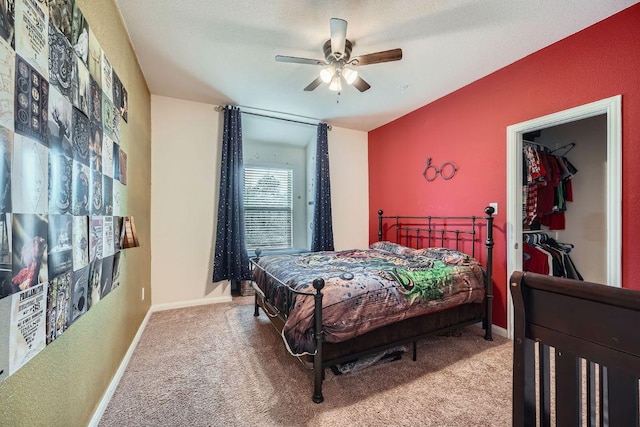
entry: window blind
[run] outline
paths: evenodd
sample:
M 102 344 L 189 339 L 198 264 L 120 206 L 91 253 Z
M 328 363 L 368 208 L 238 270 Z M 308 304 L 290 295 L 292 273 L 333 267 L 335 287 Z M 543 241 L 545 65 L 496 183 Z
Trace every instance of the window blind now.
M 244 166 L 244 194 L 245 230 L 248 249 L 288 249 L 293 247 L 293 193 L 292 188 L 293 174 L 291 169 L 254 166 Z

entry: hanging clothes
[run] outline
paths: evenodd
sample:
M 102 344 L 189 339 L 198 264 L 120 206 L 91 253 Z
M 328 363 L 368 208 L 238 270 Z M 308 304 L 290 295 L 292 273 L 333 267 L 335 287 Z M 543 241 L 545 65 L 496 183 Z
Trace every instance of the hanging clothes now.
M 560 230 L 565 229 L 565 220 L 564 213 L 567 208 L 567 202 L 573 201 L 573 194 L 571 184 L 571 179 L 577 172 L 577 168 L 571 164 L 565 156 L 554 155 L 548 148 L 535 143 L 524 141 L 523 148 L 524 169 L 523 178 L 523 223 L 526 228 L 539 229 L 541 224 L 547 226 L 552 230 Z M 571 143 L 571 148 L 576 144 Z
M 523 269 L 526 271 L 578 280 L 583 280 L 582 276 L 577 269 L 568 253 L 573 249 L 573 245 L 565 243 L 561 243 L 550 237 L 545 232 L 536 232 L 524 234 L 523 251 Z

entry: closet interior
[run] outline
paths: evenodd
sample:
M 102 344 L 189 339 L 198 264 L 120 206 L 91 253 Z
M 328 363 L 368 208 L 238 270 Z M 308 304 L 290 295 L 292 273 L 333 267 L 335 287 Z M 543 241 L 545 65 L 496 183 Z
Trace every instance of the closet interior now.
M 607 149 L 606 116 L 602 115 L 523 134 L 523 174 L 522 178 L 523 200 L 522 212 L 523 230 L 523 270 L 537 273 L 601 283 L 606 283 L 606 163 Z

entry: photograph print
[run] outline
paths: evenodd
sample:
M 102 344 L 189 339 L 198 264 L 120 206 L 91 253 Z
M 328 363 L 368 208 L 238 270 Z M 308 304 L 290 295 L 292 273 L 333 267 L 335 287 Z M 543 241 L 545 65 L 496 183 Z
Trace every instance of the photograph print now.
M 102 186 L 103 202 L 103 215 L 113 215 L 113 179 L 105 175 L 102 175 L 103 182 Z
M 104 51 L 102 51 L 101 64 L 101 86 L 106 98 L 112 101 L 113 93 L 113 70 L 111 64 Z
M 0 214 L 0 300 L 14 293 L 14 287 L 12 283 L 13 274 L 12 273 L 12 215 L 8 213 Z
M 127 155 L 125 151 L 121 149 L 119 151 L 119 157 L 118 164 L 119 168 L 118 179 L 123 185 L 127 185 Z
M 61 153 L 70 158 L 73 158 L 73 138 L 72 134 L 73 128 L 73 108 L 71 102 L 66 97 L 61 94 L 57 88 L 52 86 L 50 87 L 48 113 L 48 138 L 49 146 L 52 152 Z
M 72 104 L 84 113 L 88 118 L 89 114 L 89 107 L 91 88 L 89 71 L 85 63 L 80 58 L 76 57 L 75 71 L 72 80 Z
M 12 212 L 11 179 L 11 168 L 13 153 L 13 139 L 14 135 L 12 131 L 1 126 L 0 127 L 0 213 L 7 213 Z
M 13 298 L 7 298 L 3 299 L 0 299 L 0 325 L 8 325 L 0 329 L 0 383 L 10 376 L 9 364 L 10 352 L 9 328 L 7 327 L 11 322 L 11 307 Z
M 107 275 L 107 277 L 112 277 L 112 283 L 111 288 L 112 290 L 116 288 L 120 285 L 121 261 L 121 256 L 122 252 L 116 252 L 114 256 L 113 255 L 113 260 L 112 275 Z M 103 271 L 103 278 L 105 275 Z M 104 267 L 104 262 L 103 265 Z
M 102 259 L 96 259 L 90 263 L 89 272 L 88 297 L 87 306 L 87 310 L 91 309 L 94 305 L 100 301 L 101 297 L 101 288 L 102 266 Z
M 15 132 L 32 138 L 38 141 L 48 147 L 48 130 L 47 126 L 48 114 L 49 85 L 41 73 L 37 71 L 20 56 L 16 54 L 15 102 L 14 107 L 15 121 Z
M 69 321 L 69 326 L 87 311 L 87 307 L 89 272 L 90 267 L 88 265 L 72 273 L 71 302 L 71 307 Z
M 125 123 L 128 123 L 128 93 L 125 87 L 123 85 L 122 88 L 122 103 L 120 111 L 120 114 Z
M 94 171 L 102 173 L 102 163 L 103 133 L 101 121 L 97 121 L 91 120 L 90 125 L 89 154 L 90 168 Z
M 72 214 L 72 186 L 73 160 L 60 153 L 50 151 L 49 158 L 49 212 L 52 214 Z
M 123 223 L 123 217 L 119 216 L 113 216 L 114 238 L 114 254 L 120 251 L 122 247 L 122 232 L 121 234 Z
M 113 78 L 113 104 L 116 110 L 116 114 L 126 122 L 128 121 L 127 113 L 128 115 L 127 106 L 127 96 L 126 91 L 117 73 L 113 70 L 112 74 Z
M 90 129 L 89 118 L 81 111 L 76 108 L 73 108 L 72 117 L 73 128 L 72 132 L 73 148 L 73 159 L 82 163 L 87 166 L 89 166 L 89 155 Z
M 14 130 L 15 114 L 14 116 L 15 74 L 16 60 L 14 51 L 9 47 L 0 42 L 0 126 L 7 128 L 12 131 Z
M 49 344 L 61 335 L 67 328 L 70 315 L 71 305 L 71 297 L 72 271 L 70 270 L 55 277 L 49 282 L 49 286 L 47 298 L 47 344 Z
M 88 60 L 89 36 L 89 25 L 76 2 L 73 7 L 72 26 L 72 33 L 71 44 L 78 58 L 86 65 Z
M 106 135 L 103 134 L 102 160 L 102 170 L 104 175 L 113 179 L 114 175 L 114 144 L 113 140 Z
M 103 220 L 102 216 L 91 216 L 89 220 L 89 261 L 91 262 L 97 259 L 103 259 L 103 243 L 104 237 L 103 224 Z
M 90 75 L 91 104 L 90 107 L 91 113 L 90 120 L 93 122 L 97 122 L 101 124 L 102 120 L 102 90 L 97 81 Z
M 89 265 L 89 250 L 88 221 L 88 216 L 72 216 L 72 246 L 73 270 L 76 271 Z
M 41 144 L 30 138 L 14 133 L 13 160 L 11 167 L 12 203 L 12 211 L 18 213 L 31 213 L 44 214 L 48 213 L 48 202 L 49 196 L 48 192 L 49 180 L 49 150 Z
M 49 53 L 48 20 L 48 11 L 45 2 L 29 0 L 15 0 L 15 49 L 16 53 L 29 63 L 43 78 L 48 79 L 48 57 Z
M 114 216 L 103 216 L 103 257 L 107 257 L 113 255 L 115 251 L 114 234 Z
M 49 56 L 48 60 L 49 82 L 50 87 L 56 87 L 63 96 L 69 100 L 72 100 L 72 85 L 74 73 L 74 68 L 76 65 L 76 56 L 67 38 L 50 22 L 49 29 Z
M 90 171 L 89 167 L 79 162 L 74 160 L 72 170 L 73 177 L 72 184 L 72 214 L 78 216 L 88 215 L 90 207 L 90 186 L 89 182 L 90 176 Z
M 119 142 L 119 140 L 116 136 L 116 125 L 119 120 L 116 116 L 114 107 L 112 102 L 103 92 L 102 101 L 102 122 L 104 134 L 110 137 L 113 141 Z
M 104 215 L 103 196 L 103 176 L 100 172 L 90 168 L 90 194 L 89 192 L 90 204 L 89 211 L 90 215 Z
M 0 39 L 4 42 L 0 42 L 0 44 L 7 43 L 5 44 L 15 50 L 15 30 L 14 26 L 15 12 L 15 0 L 0 0 Z
M 113 281 L 113 276 L 114 256 L 108 256 L 110 257 L 105 257 L 102 261 L 101 289 L 101 298 L 104 298 L 111 290 L 115 288 Z
M 113 215 L 121 216 L 126 215 L 128 211 L 127 202 L 127 193 L 126 189 L 127 187 L 114 178 L 112 182 L 113 190 Z
M 12 219 L 12 284 L 14 293 L 28 289 L 33 287 L 40 283 L 44 283 L 48 281 L 48 267 L 47 258 L 48 236 L 48 224 L 46 215 L 26 214 L 13 214 Z
M 46 345 L 46 329 L 47 323 L 46 310 L 48 284 L 44 282 L 19 292 L 12 296 L 11 318 L 9 328 L 10 343 L 9 348 L 10 352 L 9 367 L 11 375 L 43 349 Z
M 72 224 L 73 216 L 69 215 L 61 215 L 53 214 L 48 216 L 48 226 L 49 230 L 48 237 L 48 276 L 50 280 L 68 271 L 72 270 L 73 261 L 72 240 Z
M 73 23 L 73 10 L 74 0 L 48 0 L 49 14 L 49 21 L 57 30 L 61 32 L 69 43 L 71 42 L 73 33 L 72 31 Z
M 101 61 L 103 52 L 100 44 L 98 40 L 95 36 L 92 29 L 90 27 L 89 32 L 89 45 L 88 68 L 91 76 L 97 83 L 100 88 L 102 84 L 102 76 Z

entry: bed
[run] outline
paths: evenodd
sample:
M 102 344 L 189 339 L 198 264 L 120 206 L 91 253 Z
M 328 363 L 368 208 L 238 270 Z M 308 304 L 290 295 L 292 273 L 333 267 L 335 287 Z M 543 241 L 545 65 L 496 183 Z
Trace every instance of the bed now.
M 531 273 L 514 272 L 509 281 L 514 305 L 513 411 L 513 426 L 555 425 L 562 426 L 640 426 L 639 395 L 640 359 L 640 292 L 597 284 Z
M 262 308 L 282 336 L 289 353 L 307 361 L 313 366 L 314 378 L 313 402 L 323 402 L 322 385 L 325 369 L 406 344 L 413 344 L 413 359 L 416 360 L 416 341 L 425 336 L 481 322 L 485 330 L 485 340 L 491 340 L 492 287 L 493 207 L 486 207 L 484 216 L 384 216 L 382 211 L 378 212 L 378 240 L 367 249 L 315 252 L 262 256 L 259 250 L 251 261 L 255 294 L 255 317 Z

